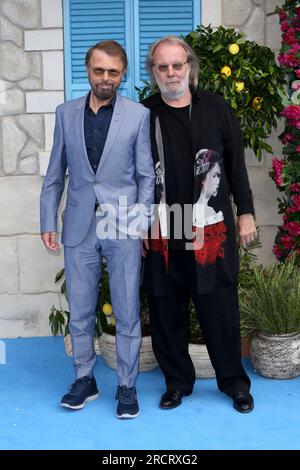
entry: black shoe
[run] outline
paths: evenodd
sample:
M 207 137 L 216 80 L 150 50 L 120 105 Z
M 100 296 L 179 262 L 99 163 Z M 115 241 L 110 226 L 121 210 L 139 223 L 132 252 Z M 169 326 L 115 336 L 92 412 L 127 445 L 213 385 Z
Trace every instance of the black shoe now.
M 85 406 L 86 402 L 94 400 L 98 398 L 99 394 L 97 387 L 96 381 L 94 377 L 85 376 L 76 380 L 69 388 L 69 392 L 63 396 L 61 402 L 61 406 L 75 410 L 83 408 Z
M 129 387 L 125 386 L 118 386 L 117 393 L 115 397 L 118 401 L 117 411 L 116 416 L 119 418 L 136 418 L 139 414 L 139 407 L 137 399 L 137 393 L 135 387 Z
M 167 410 L 172 409 L 178 406 L 182 403 L 182 398 L 183 394 L 180 391 L 176 390 L 172 390 L 168 391 L 168 390 L 162 395 L 161 400 L 159 406 L 160 408 L 165 409 Z
M 237 392 L 232 396 L 233 402 L 233 406 L 238 412 L 243 413 L 247 413 L 251 412 L 254 408 L 254 401 L 252 395 L 248 392 Z

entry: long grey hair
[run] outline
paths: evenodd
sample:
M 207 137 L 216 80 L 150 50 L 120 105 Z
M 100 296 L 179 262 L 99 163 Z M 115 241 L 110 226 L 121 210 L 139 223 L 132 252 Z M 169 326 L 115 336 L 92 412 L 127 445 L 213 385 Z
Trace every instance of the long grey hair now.
M 198 83 L 199 65 L 199 61 L 195 53 L 191 47 L 182 39 L 178 37 L 174 36 L 167 36 L 158 40 L 151 45 L 150 45 L 147 57 L 146 63 L 148 71 L 150 77 L 151 85 L 152 89 L 158 86 L 157 84 L 153 70 L 153 67 L 155 63 L 154 59 L 154 55 L 156 50 L 158 46 L 164 43 L 171 45 L 177 45 L 182 47 L 185 51 L 187 55 L 187 61 L 191 67 L 189 78 L 189 84 L 192 89 L 196 88 Z

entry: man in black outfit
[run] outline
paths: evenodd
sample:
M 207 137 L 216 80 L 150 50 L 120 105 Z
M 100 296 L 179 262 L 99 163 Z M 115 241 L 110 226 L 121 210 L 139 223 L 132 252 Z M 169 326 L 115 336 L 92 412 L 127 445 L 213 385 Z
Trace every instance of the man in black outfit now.
M 211 361 L 216 373 L 218 389 L 232 398 L 234 408 L 243 414 L 252 411 L 254 403 L 250 392 L 250 380 L 241 363 L 240 329 L 237 290 L 238 260 L 236 237 L 236 224 L 241 243 L 245 246 L 255 238 L 256 230 L 253 217 L 254 211 L 245 163 L 240 129 L 232 110 L 220 96 L 197 87 L 199 70 L 197 58 L 192 50 L 183 40 L 176 37 L 166 37 L 153 44 L 148 53 L 148 67 L 153 87 L 157 86 L 161 91 L 144 100 L 143 104 L 151 110 L 151 128 L 152 150 L 156 171 L 156 202 L 158 206 L 158 224 L 145 243 L 145 260 L 144 283 L 149 299 L 153 349 L 164 375 L 167 389 L 161 398 L 160 405 L 161 409 L 171 409 L 182 404 L 182 397 L 192 393 L 195 380 L 195 372 L 188 350 L 189 326 L 188 304 L 191 298 L 194 302 Z M 179 207 L 173 218 L 168 215 L 168 206 Z M 236 223 L 232 212 L 231 195 L 237 208 L 237 218 Z

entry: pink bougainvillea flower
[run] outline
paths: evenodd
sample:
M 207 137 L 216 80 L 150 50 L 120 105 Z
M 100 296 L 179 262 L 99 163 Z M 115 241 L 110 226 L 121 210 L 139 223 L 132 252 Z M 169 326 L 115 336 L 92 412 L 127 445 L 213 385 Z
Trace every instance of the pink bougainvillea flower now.
M 282 110 L 282 115 L 288 119 L 294 120 L 295 121 L 300 120 L 300 106 L 298 105 L 290 105 L 286 107 L 285 107 L 283 111 Z
M 297 175 L 295 157 L 300 159 L 300 105 L 292 104 L 285 107 L 282 113 L 285 119 L 285 129 L 280 138 L 281 142 L 287 147 L 285 149 L 287 156 L 283 159 L 274 158 L 272 162 L 273 171 L 272 176 L 277 186 L 285 191 L 285 196 L 281 199 L 279 211 L 282 215 L 283 222 L 278 231 L 273 249 L 273 253 L 280 262 L 289 258 L 295 253 L 300 256 L 300 182 Z M 284 8 L 278 9 L 280 23 L 280 27 L 282 32 L 282 48 L 278 58 L 279 64 L 283 67 L 289 68 L 294 81 L 291 86 L 291 91 L 296 95 L 300 89 L 300 6 L 299 2 L 289 2 L 287 1 Z M 292 183 L 286 183 L 292 180 Z
M 286 234 L 288 235 L 284 235 L 281 239 L 282 244 L 283 243 L 285 249 L 290 250 L 292 247 L 293 249 L 293 239 L 290 235 Z
M 299 67 L 300 63 L 298 58 L 296 58 L 293 52 L 288 52 L 290 53 L 283 53 L 279 54 L 278 59 L 279 63 L 283 66 L 289 67 L 290 68 Z
M 296 183 L 292 183 L 290 187 L 290 190 L 293 192 L 300 192 L 300 186 L 299 184 L 295 182 Z
M 288 21 L 283 21 L 281 22 L 281 26 L 280 26 L 282 31 L 286 31 L 288 30 L 290 26 Z
M 275 255 L 277 259 L 280 259 L 283 255 L 283 253 L 279 245 L 274 245 L 273 250 L 272 250 L 274 255 Z
M 285 145 L 289 145 L 287 144 L 294 142 L 296 138 L 294 135 L 288 132 L 287 132 L 283 134 L 281 138 L 281 142 Z
M 296 49 L 297 48 L 298 42 L 298 40 L 296 36 L 296 30 L 293 28 L 289 28 L 282 36 L 283 43 L 285 43 L 291 45 L 295 45 Z M 282 28 L 282 25 L 281 26 Z
M 274 176 L 273 176 L 275 183 L 279 186 L 284 186 L 284 184 L 281 176 L 282 174 L 282 169 L 285 163 L 284 160 L 280 160 L 276 158 L 273 158 L 272 163 L 272 168 L 274 172 Z
M 298 209 L 296 210 L 300 210 L 300 195 L 293 195 L 291 198 L 291 199 L 294 203 L 296 208 Z
M 280 21 L 283 21 L 287 19 L 287 15 L 285 11 L 284 10 L 280 10 L 279 13 Z
M 292 84 L 292 89 L 295 91 L 299 89 L 300 88 L 300 84 L 299 81 L 294 81 Z
M 298 236 L 299 234 L 300 236 L 300 223 L 296 222 L 288 222 L 286 225 L 287 230 L 289 233 L 289 234 Z

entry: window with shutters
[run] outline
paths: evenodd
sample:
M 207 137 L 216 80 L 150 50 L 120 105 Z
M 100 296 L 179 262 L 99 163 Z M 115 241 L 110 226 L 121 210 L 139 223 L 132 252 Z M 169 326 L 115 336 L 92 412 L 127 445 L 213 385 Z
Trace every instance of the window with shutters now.
M 65 63 L 65 85 L 66 99 L 71 99 L 84 95 L 89 89 L 84 62 L 85 54 L 90 47 L 101 40 L 112 39 L 118 41 L 125 49 L 128 56 L 128 70 L 119 90 L 123 95 L 136 100 L 135 86 L 141 86 L 141 81 L 148 78 L 145 65 L 145 61 L 149 45 L 157 39 L 166 35 L 185 35 L 196 27 L 200 22 L 200 0 L 64 0 L 64 41 Z

